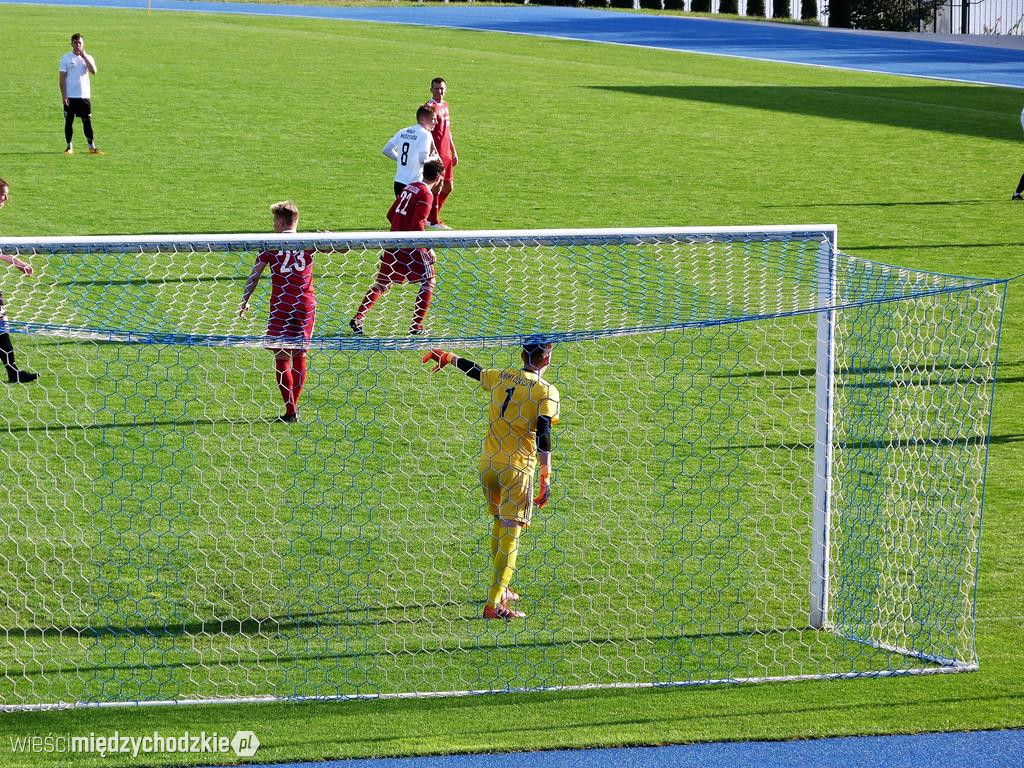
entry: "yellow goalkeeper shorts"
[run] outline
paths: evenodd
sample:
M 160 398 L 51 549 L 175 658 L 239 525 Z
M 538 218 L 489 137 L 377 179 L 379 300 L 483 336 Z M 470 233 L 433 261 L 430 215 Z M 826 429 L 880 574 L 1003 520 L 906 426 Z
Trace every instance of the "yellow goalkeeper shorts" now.
M 526 468 L 504 465 L 493 465 L 488 459 L 480 462 L 480 477 L 490 514 L 502 520 L 518 522 L 525 526 L 529 526 L 532 515 L 533 481 L 533 471 Z

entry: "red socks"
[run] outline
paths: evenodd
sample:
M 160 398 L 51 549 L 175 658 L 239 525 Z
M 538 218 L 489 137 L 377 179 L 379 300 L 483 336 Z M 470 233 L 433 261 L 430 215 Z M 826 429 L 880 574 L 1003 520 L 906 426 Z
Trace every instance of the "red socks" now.
M 290 357 L 283 358 L 275 358 L 275 365 L 277 381 L 281 395 L 286 407 L 286 414 L 293 414 L 296 412 L 295 407 L 295 401 L 292 394 L 293 392 L 294 380 Z
M 411 330 L 415 332 L 423 330 L 424 321 L 432 299 L 433 287 L 430 281 L 425 281 L 420 285 L 415 304 Z
M 376 302 L 386 292 L 374 284 L 367 292 L 364 298 L 358 308 L 353 320 L 355 324 L 361 326 L 366 315 Z
M 304 387 L 307 371 L 307 357 L 305 353 L 300 353 L 292 356 L 292 370 L 291 399 L 293 405 L 293 409 L 297 409 L 297 405 Z
M 440 191 L 434 196 L 434 200 L 431 212 L 428 220 L 433 224 L 439 223 L 441 219 L 441 210 L 450 194 L 450 190 L 448 191 Z

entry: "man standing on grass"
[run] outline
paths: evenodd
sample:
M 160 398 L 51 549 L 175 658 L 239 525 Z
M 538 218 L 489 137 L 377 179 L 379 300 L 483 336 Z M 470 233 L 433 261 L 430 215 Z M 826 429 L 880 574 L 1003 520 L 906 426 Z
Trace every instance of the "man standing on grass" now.
M 377 276 L 348 325 L 356 335 L 364 335 L 363 323 L 367 314 L 379 299 L 396 283 L 417 283 L 419 287 L 409 335 L 426 335 L 424 323 L 436 283 L 435 266 L 436 256 L 431 248 L 411 247 L 383 251 Z M 425 162 L 420 174 L 420 180 L 412 182 L 400 190 L 387 215 L 393 232 L 424 231 L 433 200 L 433 187 L 439 182 L 444 170 L 441 161 L 435 158 Z
M 84 133 L 88 143 L 90 154 L 99 155 L 103 154 L 95 145 L 91 117 L 91 90 L 90 77 L 97 72 L 94 58 L 85 52 L 84 37 L 76 32 L 71 38 L 71 51 L 62 57 L 59 67 L 59 82 L 65 120 L 66 155 L 73 154 L 73 127 L 75 116 L 81 119 Z
M 492 519 L 491 548 L 493 575 L 482 616 L 486 620 L 510 620 L 525 618 L 525 613 L 508 605 L 521 597 L 509 587 L 515 570 L 520 534 L 531 522 L 533 506 L 546 506 L 550 495 L 552 438 L 551 428 L 558 422 L 560 398 L 558 390 L 542 377 L 551 362 L 552 343 L 526 343 L 521 350 L 522 369 L 484 369 L 474 362 L 441 349 L 430 350 L 421 360 L 425 363 L 434 363 L 434 373 L 451 364 L 471 379 L 478 381 L 489 396 L 487 433 L 484 438 L 479 465 L 480 479 Z M 539 464 L 540 468 L 538 486 L 534 497 L 534 471 Z
M 435 148 L 445 167 L 445 171 L 441 185 L 435 197 L 429 220 L 429 227 L 437 229 L 450 229 L 440 218 L 440 211 L 453 188 L 453 178 L 454 168 L 459 161 L 451 131 L 449 106 L 445 99 L 447 85 L 443 77 L 435 77 L 431 83 L 432 98 L 425 104 L 434 112 L 435 120 L 432 132 Z
M 0 360 L 7 374 L 9 383 L 29 383 L 34 381 L 38 378 L 37 374 L 21 370 L 16 365 L 14 351 L 10 335 L 8 331 L 2 292 L 0 294 Z M 0 253 L 0 260 L 17 268 L 26 276 L 31 276 L 33 272 L 32 266 L 15 256 Z M 5 206 L 9 196 L 9 185 L 4 179 L 0 178 L 0 210 Z
M 249 303 L 265 267 L 270 266 L 272 278 L 266 346 L 274 354 L 276 378 L 285 408 L 285 413 L 277 418 L 277 422 L 292 423 L 299 421 L 298 405 L 307 375 L 307 353 L 315 324 L 316 302 L 313 285 L 313 269 L 314 253 L 311 249 L 265 250 L 258 255 L 246 283 L 239 313 L 242 317 L 249 309 Z M 282 201 L 271 206 L 275 234 L 296 234 L 300 212 L 292 201 Z

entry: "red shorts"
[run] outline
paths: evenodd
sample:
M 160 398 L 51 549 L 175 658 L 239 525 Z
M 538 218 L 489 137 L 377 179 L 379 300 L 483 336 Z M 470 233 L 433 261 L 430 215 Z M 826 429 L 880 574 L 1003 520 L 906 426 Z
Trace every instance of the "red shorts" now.
M 279 306 L 271 309 L 267 330 L 267 337 L 274 342 L 279 340 L 281 344 L 267 344 L 273 348 L 284 348 L 301 347 L 307 345 L 311 338 L 315 322 L 316 306 L 301 305 Z
M 425 248 L 385 250 L 382 255 L 376 283 L 383 285 L 408 282 L 423 282 L 434 278 L 435 274 L 434 269 L 435 255 L 432 249 Z

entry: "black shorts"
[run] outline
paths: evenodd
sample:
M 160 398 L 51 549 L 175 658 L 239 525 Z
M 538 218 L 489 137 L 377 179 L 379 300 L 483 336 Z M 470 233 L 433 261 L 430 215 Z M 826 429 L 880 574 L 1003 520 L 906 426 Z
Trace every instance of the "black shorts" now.
M 394 191 L 396 199 L 400 195 L 402 191 L 408 184 L 396 181 L 394 183 Z
M 91 99 L 69 98 L 68 104 L 64 106 L 64 114 L 65 118 L 72 117 L 76 117 L 84 119 L 91 117 Z

